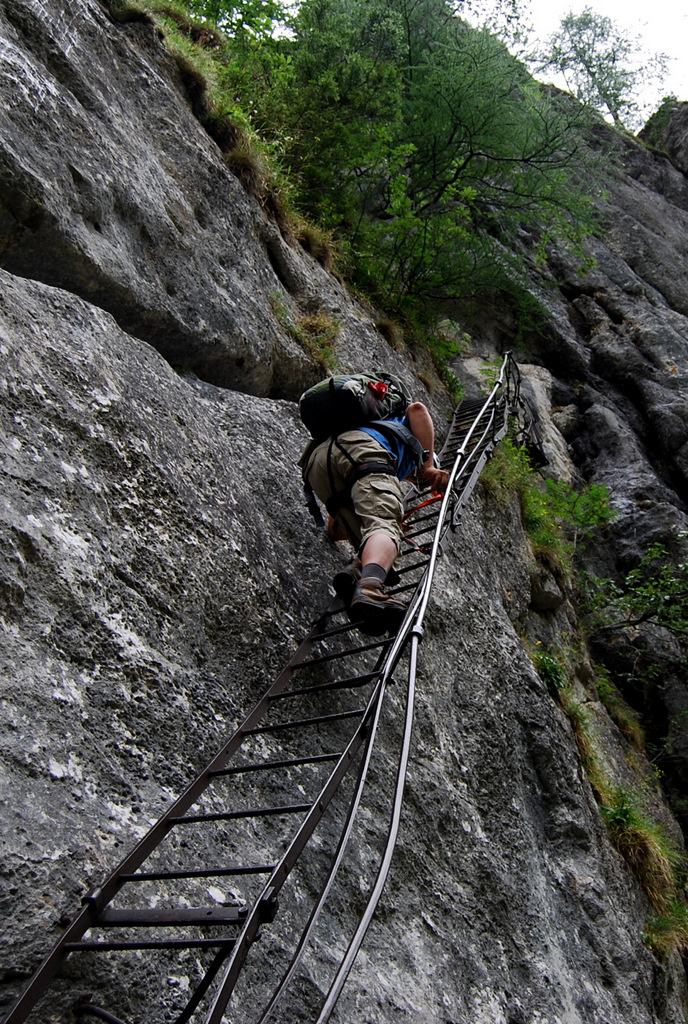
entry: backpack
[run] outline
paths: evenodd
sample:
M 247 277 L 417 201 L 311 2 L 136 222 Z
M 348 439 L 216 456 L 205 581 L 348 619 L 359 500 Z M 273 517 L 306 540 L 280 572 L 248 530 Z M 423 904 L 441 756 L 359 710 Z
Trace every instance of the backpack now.
M 328 437 L 374 421 L 403 416 L 410 401 L 398 379 L 390 374 L 370 374 L 363 373 L 334 376 L 324 379 L 303 393 L 299 403 L 301 419 L 314 439 L 321 441 Z
M 309 389 L 300 397 L 299 408 L 302 420 L 313 438 L 305 450 L 299 462 L 303 472 L 306 503 L 317 525 L 324 525 L 315 495 L 305 475 L 310 455 L 320 443 L 329 437 L 335 439 L 337 434 L 356 427 L 369 426 L 388 436 L 392 435 L 409 447 L 418 470 L 428 455 L 406 425 L 388 417 L 403 417 L 410 402 L 400 381 L 391 374 L 364 374 L 334 376 L 321 381 Z M 353 468 L 346 481 L 344 492 L 332 494 L 327 504 L 328 512 L 333 516 L 351 491 L 354 481 L 369 473 L 395 473 L 388 463 L 368 462 Z

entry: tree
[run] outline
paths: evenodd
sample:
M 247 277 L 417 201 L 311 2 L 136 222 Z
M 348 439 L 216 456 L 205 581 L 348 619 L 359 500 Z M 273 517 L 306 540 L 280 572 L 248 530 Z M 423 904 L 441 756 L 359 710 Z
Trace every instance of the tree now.
M 665 54 L 645 54 L 637 37 L 632 37 L 617 26 L 610 18 L 598 15 L 589 6 L 579 14 L 569 13 L 562 19 L 559 29 L 550 38 L 544 51 L 535 57 L 536 73 L 549 69 L 561 73 L 568 88 L 583 103 L 607 114 L 617 126 L 637 126 L 641 116 L 641 107 L 636 98 L 639 89 L 654 82 L 660 82 L 666 73 L 668 58 Z
M 633 628 L 647 622 L 664 627 L 680 637 L 688 637 L 688 561 L 674 562 L 665 546 L 657 541 L 648 548 L 637 567 L 627 574 L 621 586 L 610 579 L 591 577 L 587 580 L 585 601 L 593 618 L 593 632 L 623 628 Z
M 284 23 L 287 19 L 287 6 L 279 0 L 226 0 L 187 0 L 189 11 L 228 32 L 233 33 L 246 29 L 257 35 L 270 35 L 276 23 Z
M 391 312 L 425 325 L 486 289 L 518 296 L 518 265 L 512 243 L 527 224 L 529 239 L 579 241 L 591 227 L 590 207 L 597 186 L 585 175 L 589 157 L 582 130 L 589 113 L 569 97 L 538 85 L 498 37 L 459 18 L 453 0 L 302 0 L 287 31 L 259 31 L 280 13 L 277 0 L 185 0 L 197 15 L 217 18 L 229 33 L 225 50 L 212 50 L 224 63 L 216 77 L 279 162 L 298 208 L 336 238 L 347 260 L 351 281 Z
M 489 286 L 498 288 L 510 272 L 509 241 L 524 223 L 540 228 L 542 240 L 554 233 L 570 238 L 589 222 L 589 188 L 577 163 L 583 152 L 581 107 L 538 86 L 495 34 L 465 24 L 446 0 L 303 0 L 294 23 L 294 37 L 284 44 L 289 53 L 289 68 L 259 105 L 264 113 L 261 125 L 279 122 L 279 138 L 286 142 L 286 160 L 297 178 L 307 210 L 346 241 L 356 282 L 388 308 L 413 316 Z

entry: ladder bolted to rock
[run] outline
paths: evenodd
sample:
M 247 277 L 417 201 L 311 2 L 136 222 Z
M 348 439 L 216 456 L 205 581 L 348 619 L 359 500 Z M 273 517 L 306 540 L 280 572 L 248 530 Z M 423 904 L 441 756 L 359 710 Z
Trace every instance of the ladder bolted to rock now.
M 128 982 L 122 981 L 122 1009 L 102 1010 L 96 996 L 81 994 L 60 968 L 80 956 L 108 956 L 163 957 L 168 973 L 182 960 L 193 979 L 167 1021 L 221 1024 L 256 939 L 283 915 L 294 920 L 280 939 L 274 974 L 265 997 L 252 994 L 249 1012 L 243 1004 L 241 1019 L 257 1024 L 270 1020 L 289 989 L 328 898 L 334 892 L 361 804 L 386 694 L 403 665 L 407 677 L 406 696 L 400 716 L 398 762 L 390 788 L 390 819 L 374 882 L 350 943 L 326 985 L 326 999 L 312 1017 L 314 1024 L 327 1022 L 356 956 L 385 883 L 398 830 L 409 749 L 418 649 L 437 560 L 456 527 L 485 463 L 515 416 L 532 443 L 538 444 L 537 428 L 520 393 L 520 375 L 509 353 L 489 396 L 460 402 L 440 455 L 440 465 L 451 474 L 446 495 L 434 499 L 413 490 L 407 501 L 406 532 L 395 593 L 410 596 L 408 613 L 396 634 L 374 639 L 363 638 L 338 598 L 333 599 L 267 691 L 213 759 L 102 884 L 90 892 L 5 1019 L 5 1024 L 45 1020 L 40 1007 L 63 1005 L 79 1019 L 134 1024 L 126 1010 Z M 223 880 L 242 890 L 224 904 L 208 905 L 207 881 Z M 310 850 L 322 862 L 323 825 L 331 846 L 325 868 L 306 866 Z M 200 845 L 217 851 L 217 862 L 200 864 L 193 859 Z M 152 1014 L 162 1004 L 161 995 L 147 1011 L 138 1006 L 135 1019 L 155 1024 Z M 310 910 L 298 920 L 304 889 L 310 889 Z M 98 984 L 98 963 L 88 975 Z M 110 958 L 108 990 L 114 989 Z

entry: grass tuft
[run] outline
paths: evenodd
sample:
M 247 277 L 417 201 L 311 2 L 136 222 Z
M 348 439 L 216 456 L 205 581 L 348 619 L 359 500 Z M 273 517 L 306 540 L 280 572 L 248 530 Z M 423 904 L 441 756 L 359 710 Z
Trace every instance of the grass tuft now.
M 261 156 L 252 151 L 250 147 L 244 147 L 230 151 L 224 155 L 225 163 L 240 182 L 246 193 L 258 201 L 262 201 L 266 191 L 266 169 Z
M 606 801 L 600 805 L 600 812 L 608 829 L 611 841 L 627 862 L 642 885 L 654 908 L 661 913 L 665 913 L 675 898 L 678 872 L 682 858 L 660 825 L 650 820 L 640 807 L 636 795 L 624 787 L 615 787 L 608 795 Z
M 120 24 L 128 24 L 137 23 L 149 25 L 154 25 L 156 20 L 146 11 L 138 7 L 123 0 L 108 0 L 107 5 L 107 13 L 111 21 Z
M 337 360 L 334 348 L 334 343 L 339 332 L 339 323 L 327 314 L 322 312 L 317 312 L 300 317 L 293 329 L 294 336 L 301 341 L 319 366 L 326 372 L 330 372 L 337 367 Z
M 375 326 L 378 331 L 387 342 L 391 348 L 398 352 L 402 351 L 404 347 L 404 332 L 402 327 L 397 321 L 389 319 L 384 319 L 376 321 Z
M 599 697 L 622 734 L 634 748 L 641 753 L 645 753 L 645 734 L 637 714 L 625 701 L 619 691 L 606 674 L 602 672 L 597 681 L 597 689 Z
M 285 307 L 282 294 L 271 295 L 270 303 L 277 319 L 288 332 L 311 356 L 317 365 L 326 373 L 330 373 L 338 367 L 334 344 L 339 332 L 339 323 L 332 317 L 323 311 L 317 311 L 304 314 L 295 321 L 291 320 Z
M 662 960 L 671 950 L 678 950 L 684 958 L 688 956 L 688 907 L 684 901 L 679 899 L 673 899 L 662 913 L 648 920 L 644 937 L 645 944 Z
M 337 260 L 338 253 L 337 248 L 331 233 L 311 223 L 302 224 L 297 233 L 297 239 L 306 252 L 310 255 L 328 272 L 332 270 Z

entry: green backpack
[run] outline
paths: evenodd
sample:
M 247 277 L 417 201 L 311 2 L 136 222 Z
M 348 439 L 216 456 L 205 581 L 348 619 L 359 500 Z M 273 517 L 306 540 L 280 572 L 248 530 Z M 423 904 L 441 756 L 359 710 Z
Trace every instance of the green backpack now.
M 300 398 L 299 409 L 302 420 L 313 438 L 320 440 L 374 421 L 403 416 L 410 401 L 398 379 L 390 374 L 370 374 L 363 373 L 334 376 L 324 379 L 307 390 Z

